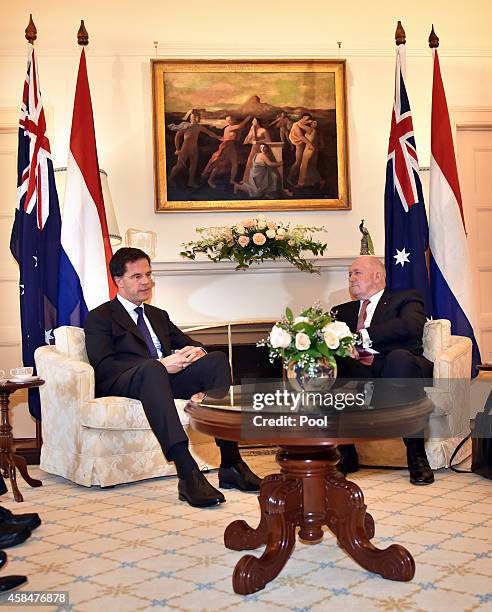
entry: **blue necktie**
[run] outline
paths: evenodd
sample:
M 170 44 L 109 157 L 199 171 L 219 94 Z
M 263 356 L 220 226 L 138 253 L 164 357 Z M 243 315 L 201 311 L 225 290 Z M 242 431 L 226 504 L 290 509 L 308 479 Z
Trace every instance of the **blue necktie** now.
M 137 327 L 141 332 L 146 343 L 151 357 L 157 359 L 158 355 L 156 348 L 154 344 L 148 327 L 144 319 L 143 312 L 143 307 L 141 306 L 134 309 L 138 316 L 137 321 Z

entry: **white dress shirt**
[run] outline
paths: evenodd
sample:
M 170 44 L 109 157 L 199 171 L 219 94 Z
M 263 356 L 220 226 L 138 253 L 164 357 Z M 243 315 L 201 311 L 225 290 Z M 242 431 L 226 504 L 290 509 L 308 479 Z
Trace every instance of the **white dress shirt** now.
M 366 330 L 370 325 L 376 308 L 384 292 L 384 288 L 369 298 L 369 304 L 367 305 L 366 314 L 364 325 L 364 328 L 360 330 L 362 341 L 362 347 L 372 353 L 376 354 L 379 352 L 371 348 L 372 342 L 369 335 L 368 331 Z M 362 308 L 362 304 L 364 300 L 360 300 L 359 312 L 359 316 Z
M 143 314 L 144 320 L 148 328 L 154 345 L 157 351 L 158 359 L 162 358 L 163 354 L 160 341 L 154 331 L 149 320 L 146 315 L 145 310 L 145 304 L 142 302 L 139 306 L 143 306 Z M 136 305 L 132 302 L 123 297 L 119 294 L 115 295 L 120 302 L 136 324 L 138 319 L 138 313 L 135 312 Z

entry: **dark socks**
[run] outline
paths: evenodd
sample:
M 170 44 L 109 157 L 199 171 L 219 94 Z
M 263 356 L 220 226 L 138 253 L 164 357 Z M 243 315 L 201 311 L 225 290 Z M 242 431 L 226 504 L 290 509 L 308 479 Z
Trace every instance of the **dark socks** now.
M 195 460 L 190 453 L 187 442 L 181 442 L 172 446 L 168 453 L 168 458 L 174 461 L 179 478 L 186 479 L 190 476 L 192 471 L 199 471 L 199 468 Z
M 224 468 L 228 468 L 232 467 L 236 463 L 242 461 L 239 451 L 238 447 L 237 442 L 216 439 L 216 443 L 220 450 L 221 456 L 221 462 L 220 466 Z

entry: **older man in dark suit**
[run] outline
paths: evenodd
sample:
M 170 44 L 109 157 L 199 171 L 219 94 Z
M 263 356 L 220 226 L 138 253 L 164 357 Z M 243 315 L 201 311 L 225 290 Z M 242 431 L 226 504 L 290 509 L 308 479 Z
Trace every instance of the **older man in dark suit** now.
M 211 395 L 224 395 L 231 382 L 229 365 L 226 355 L 220 352 L 207 353 L 201 344 L 191 339 L 172 323 L 166 311 L 144 303 L 150 297 L 153 283 L 149 256 L 140 249 L 122 248 L 115 253 L 110 262 L 110 271 L 118 292 L 115 299 L 100 306 L 89 313 L 85 323 L 86 347 L 89 360 L 95 371 L 97 396 L 112 395 L 131 397 L 141 401 L 150 425 L 167 459 L 175 462 L 179 478 L 178 488 L 179 498 L 193 506 L 211 506 L 225 501 L 223 494 L 211 486 L 200 471 L 188 448 L 188 440 L 176 410 L 174 398 L 201 399 L 206 391 Z M 236 442 L 216 440 L 221 452 L 221 465 L 219 471 L 219 485 L 224 488 L 235 488 L 247 491 L 258 491 L 260 480 L 242 460 Z
M 423 356 L 422 334 L 426 319 L 422 296 L 415 290 L 392 293 L 385 289 L 386 278 L 384 264 L 375 256 L 361 256 L 352 263 L 349 273 L 349 285 L 352 301 L 336 306 L 332 309 L 337 319 L 345 322 L 356 335 L 356 347 L 351 357 L 337 358 L 339 378 L 370 378 L 405 379 L 432 378 L 434 365 Z M 403 438 L 407 451 L 407 458 L 411 483 L 418 485 L 432 484 L 434 476 L 429 466 L 422 433 L 411 438 Z M 354 445 L 340 445 L 339 449 L 342 456 L 340 469 L 346 473 L 358 470 L 357 454 Z

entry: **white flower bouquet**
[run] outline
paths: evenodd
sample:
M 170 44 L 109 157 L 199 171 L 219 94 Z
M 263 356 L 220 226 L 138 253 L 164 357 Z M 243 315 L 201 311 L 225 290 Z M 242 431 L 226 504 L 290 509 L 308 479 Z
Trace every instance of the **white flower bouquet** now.
M 268 346 L 270 359 L 282 358 L 286 369 L 293 364 L 309 376 L 314 376 L 316 368 L 319 362 L 325 360 L 334 368 L 336 367 L 335 356 L 345 357 L 351 355 L 354 345 L 354 337 L 349 328 L 345 323 L 335 320 L 331 314 L 322 310 L 317 304 L 303 311 L 295 318 L 290 308 L 286 308 L 284 319 L 273 326 L 268 339 L 259 342 L 257 346 Z

